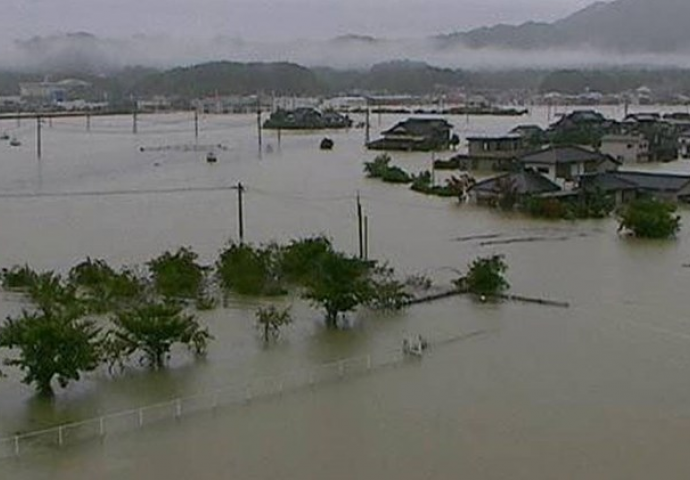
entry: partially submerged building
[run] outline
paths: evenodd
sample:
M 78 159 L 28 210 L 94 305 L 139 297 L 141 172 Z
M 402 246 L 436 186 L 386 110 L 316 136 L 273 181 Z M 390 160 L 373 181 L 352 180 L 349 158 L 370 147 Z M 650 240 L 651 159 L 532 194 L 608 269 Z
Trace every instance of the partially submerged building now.
M 388 130 L 382 132 L 382 138 L 367 143 L 367 148 L 374 150 L 420 151 L 438 151 L 448 149 L 451 145 L 453 126 L 444 119 L 432 118 L 410 118 L 397 124 Z
M 518 158 L 526 153 L 526 149 L 524 140 L 522 136 L 517 134 L 509 134 L 498 136 L 484 136 L 468 137 L 468 157 L 472 169 L 479 170 L 484 170 L 503 171 L 514 170 Z
M 540 173 L 550 180 L 565 188 L 573 188 L 578 177 L 585 174 L 616 170 L 621 163 L 609 156 L 597 151 L 591 150 L 578 146 L 552 146 L 522 156 L 519 161 L 523 169 Z
M 264 122 L 263 128 L 268 129 L 303 130 L 332 129 L 351 128 L 353 121 L 347 116 L 331 110 L 322 112 L 313 108 L 298 108 L 293 110 L 287 110 L 279 109 L 272 113 L 269 119 Z

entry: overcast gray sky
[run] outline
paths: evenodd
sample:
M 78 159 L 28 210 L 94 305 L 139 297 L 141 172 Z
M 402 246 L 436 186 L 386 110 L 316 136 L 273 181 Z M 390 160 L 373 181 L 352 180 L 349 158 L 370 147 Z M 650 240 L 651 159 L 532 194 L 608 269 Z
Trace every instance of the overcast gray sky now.
M 206 38 L 218 35 L 270 41 L 298 38 L 328 38 L 349 33 L 394 37 L 418 37 L 436 33 L 443 33 L 498 23 L 520 23 L 531 19 L 549 21 L 570 14 L 594 0 L 2 0 L 0 14 L 0 40 L 25 39 L 32 36 L 82 31 L 109 37 L 127 37 L 135 34 Z

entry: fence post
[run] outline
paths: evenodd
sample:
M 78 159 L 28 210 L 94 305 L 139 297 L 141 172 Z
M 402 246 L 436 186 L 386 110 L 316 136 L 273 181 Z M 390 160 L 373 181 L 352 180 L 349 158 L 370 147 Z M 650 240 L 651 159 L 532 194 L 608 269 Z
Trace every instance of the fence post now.
M 138 419 L 140 429 L 142 427 L 143 427 L 144 418 L 143 409 L 144 408 L 140 408 L 138 411 Z
M 104 417 L 101 416 L 99 419 L 99 434 L 102 439 L 105 435 L 105 428 Z
M 15 435 L 14 439 L 15 455 L 15 456 L 19 457 L 20 455 L 20 439 L 19 435 Z
M 367 355 L 367 370 L 371 370 L 372 365 L 371 356 L 372 355 Z
M 59 426 L 58 429 L 58 446 L 61 447 L 63 446 L 63 426 Z
M 214 412 L 217 408 L 218 404 L 218 394 L 216 391 L 213 396 L 212 409 Z
M 181 399 L 177 399 L 176 402 L 176 411 L 175 416 L 176 414 L 176 419 L 180 420 L 178 419 L 181 417 L 182 411 L 182 406 Z
M 344 375 L 344 365 L 345 361 L 343 360 L 342 360 L 338 362 L 338 370 L 339 376 L 341 379 Z

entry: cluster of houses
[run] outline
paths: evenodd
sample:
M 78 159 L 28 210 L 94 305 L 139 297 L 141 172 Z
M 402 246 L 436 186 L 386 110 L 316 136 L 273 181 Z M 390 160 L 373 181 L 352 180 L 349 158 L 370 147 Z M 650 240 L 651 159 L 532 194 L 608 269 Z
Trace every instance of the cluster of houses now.
M 472 188 L 472 195 L 479 201 L 493 201 L 502 194 L 506 184 L 510 184 L 518 196 L 536 196 L 566 198 L 587 191 L 597 190 L 614 197 L 619 204 L 643 194 L 678 202 L 690 202 L 690 175 L 656 172 L 640 172 L 624 171 L 619 168 L 640 163 L 671 161 L 690 156 L 690 115 L 680 114 L 661 115 L 655 114 L 630 114 L 621 122 L 613 121 L 594 111 L 585 110 L 570 113 L 545 130 L 535 126 L 520 126 L 505 135 L 468 138 L 468 154 L 457 157 L 458 166 L 463 169 L 501 171 L 507 172 L 480 182 Z

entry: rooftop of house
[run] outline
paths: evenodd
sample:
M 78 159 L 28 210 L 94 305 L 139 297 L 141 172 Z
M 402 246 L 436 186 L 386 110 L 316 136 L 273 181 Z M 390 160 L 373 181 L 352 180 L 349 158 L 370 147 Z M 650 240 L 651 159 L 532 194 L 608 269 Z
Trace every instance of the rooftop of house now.
M 690 184 L 690 175 L 664 172 L 621 171 L 618 171 L 613 174 L 619 179 L 633 184 L 638 188 L 645 190 L 672 192 L 678 191 Z
M 415 135 L 425 135 L 435 131 L 449 131 L 454 127 L 444 119 L 430 118 L 410 118 L 397 124 L 388 130 L 383 132 L 383 135 L 408 134 Z
M 626 190 L 635 190 L 638 186 L 633 182 L 617 176 L 616 172 L 600 172 L 585 174 L 580 176 L 580 187 L 587 191 L 600 189 L 604 192 L 610 192 Z
M 482 193 L 499 193 L 506 188 L 514 188 L 516 193 L 520 195 L 533 194 L 539 194 L 558 191 L 562 189 L 556 184 L 542 175 L 535 172 L 526 171 L 509 173 L 486 179 L 475 184 L 470 190 Z
M 595 161 L 600 162 L 608 160 L 617 163 L 613 158 L 596 151 L 585 149 L 587 148 L 576 146 L 550 146 L 539 151 L 526 154 L 520 158 L 521 163 L 538 164 L 561 164 L 587 162 Z
M 488 136 L 476 136 L 466 137 L 467 141 L 512 141 L 519 140 L 523 138 L 520 134 L 506 134 L 504 135 Z

